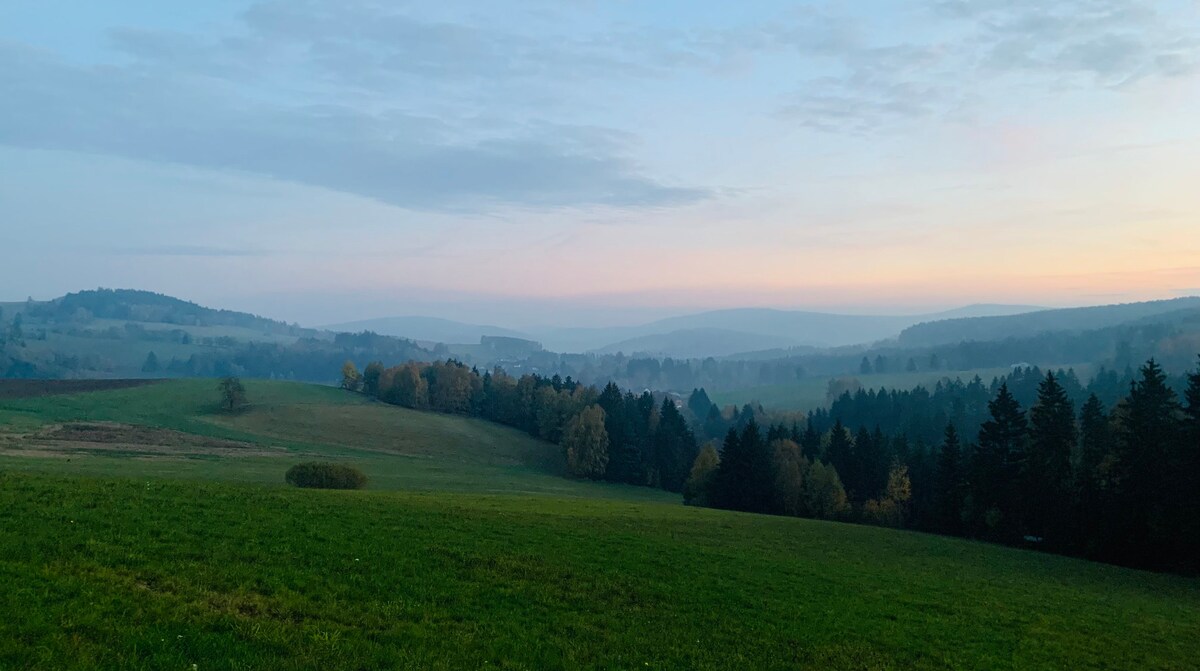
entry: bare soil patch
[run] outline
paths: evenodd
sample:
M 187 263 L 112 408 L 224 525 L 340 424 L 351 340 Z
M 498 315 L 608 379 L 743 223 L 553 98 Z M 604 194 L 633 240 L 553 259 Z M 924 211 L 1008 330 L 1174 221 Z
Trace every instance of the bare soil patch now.
M 34 453 L 44 456 L 56 456 L 86 453 L 124 454 L 147 457 L 162 456 L 268 456 L 281 454 L 284 450 L 250 443 L 196 435 L 167 429 L 107 422 L 74 422 L 44 426 L 34 433 L 18 436 L 10 436 L 8 441 L 15 450 L 27 454 Z
M 0 379 L 0 399 L 11 398 L 23 398 L 80 393 L 135 387 L 162 382 L 156 379 L 120 379 L 98 380 L 46 380 Z

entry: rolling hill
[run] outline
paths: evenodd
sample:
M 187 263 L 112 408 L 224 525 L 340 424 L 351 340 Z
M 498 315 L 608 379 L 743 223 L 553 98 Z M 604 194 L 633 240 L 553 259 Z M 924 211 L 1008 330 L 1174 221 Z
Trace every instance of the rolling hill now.
M 604 328 L 580 328 L 552 329 L 536 333 L 536 337 L 550 349 L 557 351 L 594 351 L 611 352 L 652 351 L 675 357 L 702 357 L 798 346 L 829 347 L 868 343 L 896 336 L 905 328 L 921 322 L 967 316 L 1018 314 L 1040 309 L 1027 306 L 990 305 L 973 305 L 944 312 L 921 315 L 853 315 L 794 310 L 747 308 L 717 310 L 667 318 L 636 326 Z
M 399 316 L 355 321 L 322 326 L 322 330 L 338 332 L 355 332 L 369 331 L 385 335 L 407 338 L 418 341 L 451 344 L 476 344 L 485 336 L 497 336 L 533 340 L 533 336 L 513 330 L 493 326 L 469 324 L 441 318 L 417 316 Z
M 561 478 L 558 448 L 486 422 L 387 407 L 337 389 L 293 383 L 249 382 L 250 410 L 232 415 L 218 412 L 212 380 L 111 384 L 112 389 L 82 391 L 79 385 L 33 382 L 7 382 L 0 408 L 0 575 L 0 668 L 467 668 L 922 669 L 1047 668 L 1069 658 L 1076 669 L 1183 669 L 1200 655 L 1200 582 L 952 538 L 854 525 L 685 507 L 657 490 L 586 483 Z M 312 457 L 352 462 L 372 477 L 368 491 L 342 492 L 286 488 L 281 476 L 289 464 Z
M 1035 336 L 1043 333 L 1064 331 L 1077 332 L 1096 330 L 1133 322 L 1144 323 L 1159 320 L 1170 322 L 1200 314 L 1200 297 L 1185 297 L 1175 299 L 1101 306 L 1044 310 L 1025 314 L 985 316 L 927 321 L 906 328 L 898 338 L 899 345 L 907 347 L 924 347 L 968 341 L 988 341 Z

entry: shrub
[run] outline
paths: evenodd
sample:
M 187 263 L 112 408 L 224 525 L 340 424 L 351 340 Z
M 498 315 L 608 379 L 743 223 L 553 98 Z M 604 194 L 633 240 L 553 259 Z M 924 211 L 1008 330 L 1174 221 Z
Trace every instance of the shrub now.
M 361 471 L 356 468 L 347 465 L 325 462 L 306 462 L 290 467 L 285 476 L 286 482 L 297 487 L 331 489 L 362 489 L 367 483 L 368 477 Z

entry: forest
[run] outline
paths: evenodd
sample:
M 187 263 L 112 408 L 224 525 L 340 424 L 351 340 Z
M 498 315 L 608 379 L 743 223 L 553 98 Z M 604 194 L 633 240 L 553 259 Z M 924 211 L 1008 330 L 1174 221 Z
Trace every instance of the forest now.
M 686 503 L 734 510 L 861 522 L 968 537 L 1152 569 L 1196 571 L 1200 550 L 1200 426 L 1200 367 L 1174 383 L 1154 359 L 1122 376 L 1105 371 L 1085 388 L 1070 371 L 1019 370 L 992 383 L 950 383 L 926 390 L 845 393 L 829 408 L 789 422 L 752 407 L 719 409 L 699 387 L 684 402 L 669 395 L 623 391 L 612 381 L 599 389 L 568 378 L 530 374 L 513 377 L 499 368 L 482 373 L 455 360 L 385 367 L 374 361 L 361 371 L 350 361 L 342 366 L 342 386 L 399 406 L 475 416 L 521 429 L 562 447 L 570 476 L 655 487 L 682 493 Z

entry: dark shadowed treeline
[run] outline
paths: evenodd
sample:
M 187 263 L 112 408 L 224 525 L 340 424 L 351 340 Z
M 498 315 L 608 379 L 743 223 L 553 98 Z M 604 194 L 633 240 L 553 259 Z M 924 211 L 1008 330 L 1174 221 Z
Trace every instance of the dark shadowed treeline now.
M 947 385 L 932 392 L 864 392 L 844 396 L 828 411 L 810 413 L 803 424 L 771 422 L 752 407 L 723 413 L 697 388 L 685 404 L 622 391 L 613 382 L 598 390 L 569 379 L 528 374 L 516 379 L 499 370 L 482 374 L 455 361 L 387 367 L 372 362 L 361 374 L 351 362 L 343 367 L 343 385 L 398 405 L 478 416 L 515 427 L 562 446 L 572 476 L 659 487 L 683 493 L 686 503 L 753 512 L 855 521 L 977 538 L 1149 568 L 1184 570 L 1200 569 L 1200 370 L 1187 376 L 1181 394 L 1172 389 L 1160 366 L 1152 360 L 1136 372 L 1120 399 L 1109 405 L 1070 374 L 1020 370 L 988 387 L 981 382 Z M 927 422 L 942 423 L 931 441 Z M 700 446 L 697 437 L 723 436 Z M 1097 392 L 1115 379 L 1107 373 Z
M 761 432 L 750 407 L 738 414 L 742 428 L 729 430 L 716 467 L 705 464 L 692 496 L 705 504 L 747 511 L 850 519 L 983 539 L 1143 567 L 1180 570 L 1200 570 L 1200 370 L 1187 376 L 1182 395 L 1172 389 L 1161 367 L 1151 359 L 1130 382 L 1125 395 L 1112 405 L 1078 387 L 1077 380 L 1048 373 L 1038 378 L 1029 403 L 1020 402 L 1031 381 L 1028 371 L 1018 372 L 989 389 L 977 381 L 942 392 L 953 411 L 926 408 L 921 420 L 946 419 L 936 443 L 909 434 L 925 430 L 906 416 L 938 396 L 912 392 L 847 395 L 827 413 L 811 413 L 805 426 L 776 424 Z M 974 404 L 983 405 L 984 416 L 976 428 L 961 432 L 956 421 L 971 424 Z M 832 490 L 833 494 L 819 500 L 814 492 Z M 845 492 L 845 505 L 838 505 L 838 488 Z
M 482 373 L 453 360 L 429 364 L 413 363 L 387 368 L 379 363 L 371 363 L 360 373 L 351 362 L 343 365 L 343 386 L 400 406 L 476 416 L 524 430 L 534 436 L 563 446 L 570 473 L 576 476 L 681 491 L 697 453 L 696 437 L 680 410 L 670 397 L 659 401 L 648 391 L 636 396 L 610 384 L 601 390 L 555 376 L 550 378 L 529 374 L 515 378 L 498 369 Z

